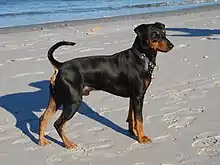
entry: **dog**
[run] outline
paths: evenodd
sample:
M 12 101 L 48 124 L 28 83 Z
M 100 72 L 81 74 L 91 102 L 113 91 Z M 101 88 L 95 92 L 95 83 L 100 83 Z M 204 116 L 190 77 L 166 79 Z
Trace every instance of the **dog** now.
M 133 29 L 136 34 L 136 36 L 132 47 L 112 55 L 104 55 L 75 58 L 62 63 L 54 59 L 53 52 L 59 47 L 63 45 L 75 45 L 75 42 L 62 41 L 58 42 L 51 47 L 48 52 L 48 58 L 53 66 L 55 71 L 50 80 L 50 96 L 47 108 L 39 120 L 39 145 L 43 146 L 51 143 L 45 138 L 44 134 L 49 119 L 53 116 L 59 107 L 63 104 L 63 110 L 59 118 L 55 121 L 54 126 L 63 142 L 65 148 L 71 149 L 77 147 L 77 145 L 71 142 L 64 133 L 64 124 L 74 116 L 78 109 L 82 101 L 82 96 L 88 96 L 92 90 L 101 90 L 120 97 L 129 98 L 129 107 L 128 116 L 126 122 L 128 122 L 128 129 L 131 134 L 137 137 L 139 143 L 149 143 L 152 141 L 150 137 L 145 136 L 143 128 L 143 118 L 142 114 L 144 95 L 151 82 L 152 77 L 152 73 L 156 65 L 157 51 L 166 53 L 173 49 L 174 45 L 167 39 L 166 34 L 165 24 L 158 22 L 148 24 L 141 24 Z

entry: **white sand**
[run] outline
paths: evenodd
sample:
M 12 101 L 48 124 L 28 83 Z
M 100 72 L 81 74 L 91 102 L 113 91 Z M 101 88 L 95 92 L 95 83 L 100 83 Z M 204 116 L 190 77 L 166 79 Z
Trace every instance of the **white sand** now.
M 165 15 L 161 14 L 149 15 L 127 19 L 118 18 L 108 21 L 108 17 L 102 24 L 97 21 L 86 21 L 59 28 L 47 28 L 40 30 L 16 28 L 0 30 L 1 35 L 0 46 L 0 154 L 0 165 L 55 165 L 60 164 L 65 165 L 69 164 L 80 165 L 197 165 L 220 165 L 220 103 L 219 99 L 220 87 L 220 8 L 190 10 L 187 15 L 183 12 L 175 12 Z M 46 57 L 47 51 L 52 44 L 61 40 L 73 41 L 77 43 L 74 47 L 62 47 L 54 53 L 57 60 L 64 61 L 76 57 L 98 54 L 111 54 L 130 47 L 134 40 L 135 35 L 133 29 L 137 24 L 154 22 L 159 20 L 168 26 L 168 38 L 175 44 L 175 48 L 167 54 L 159 53 L 157 60 L 159 70 L 154 72 L 154 79 L 145 97 L 144 112 L 144 125 L 145 133 L 153 138 L 153 143 L 144 145 L 138 143 L 128 135 L 126 119 L 128 111 L 128 100 L 103 92 L 94 91 L 89 96 L 84 98 L 91 109 L 83 105 L 80 111 L 70 120 L 66 126 L 68 137 L 79 146 L 76 150 L 67 150 L 61 146 L 61 140 L 52 125 L 55 120 L 60 114 L 60 110 L 50 121 L 47 128 L 47 134 L 53 143 L 45 147 L 41 147 L 36 144 L 38 128 L 38 118 L 46 108 L 48 99 L 48 81 L 53 71 L 51 66 Z

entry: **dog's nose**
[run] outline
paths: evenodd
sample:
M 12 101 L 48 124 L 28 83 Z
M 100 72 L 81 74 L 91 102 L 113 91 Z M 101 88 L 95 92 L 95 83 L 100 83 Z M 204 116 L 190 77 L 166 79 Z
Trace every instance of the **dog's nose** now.
M 171 49 L 175 46 L 171 43 L 168 44 L 169 49 Z

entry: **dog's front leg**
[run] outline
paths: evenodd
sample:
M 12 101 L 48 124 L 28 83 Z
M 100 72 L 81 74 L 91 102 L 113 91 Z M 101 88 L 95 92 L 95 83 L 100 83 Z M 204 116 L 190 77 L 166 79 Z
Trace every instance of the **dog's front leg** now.
M 149 137 L 145 136 L 143 128 L 143 113 L 142 115 L 143 104 L 144 96 L 140 96 L 142 97 L 137 97 L 133 99 L 133 106 L 134 114 L 135 124 L 135 128 L 137 132 L 137 135 L 139 143 L 150 143 L 152 141 Z
M 128 122 L 128 129 L 131 134 L 137 136 L 137 132 L 135 126 L 134 114 L 133 105 L 133 100 L 130 98 L 129 110 L 128 115 L 126 122 Z

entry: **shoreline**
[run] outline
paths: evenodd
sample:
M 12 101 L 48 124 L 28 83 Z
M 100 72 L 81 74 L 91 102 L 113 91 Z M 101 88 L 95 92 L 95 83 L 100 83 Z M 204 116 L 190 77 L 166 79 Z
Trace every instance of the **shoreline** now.
M 160 17 L 175 16 L 176 14 L 180 15 L 185 14 L 189 14 L 203 12 L 208 12 L 211 10 L 220 10 L 220 4 L 213 4 L 211 5 L 202 6 L 196 7 L 186 8 L 177 10 L 165 11 L 147 13 L 135 14 L 128 15 L 116 16 L 100 18 L 89 19 L 77 20 L 66 21 L 56 22 L 44 23 L 28 25 L 5 27 L 0 28 L 0 34 L 16 33 L 20 32 L 35 31 L 39 31 L 47 29 L 61 28 L 87 24 L 93 24 L 104 23 L 120 21 L 127 20 L 135 20 L 140 19 L 138 20 L 155 17 Z

